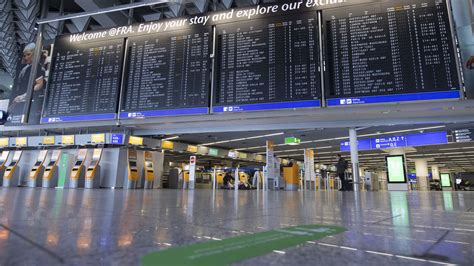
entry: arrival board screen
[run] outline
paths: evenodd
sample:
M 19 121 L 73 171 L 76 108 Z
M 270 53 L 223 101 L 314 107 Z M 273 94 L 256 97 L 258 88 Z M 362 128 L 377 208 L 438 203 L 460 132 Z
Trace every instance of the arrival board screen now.
M 383 4 L 376 4 L 334 9 L 324 12 L 324 18 L 327 35 L 327 57 L 329 64 L 327 88 L 327 97 L 341 99 L 329 99 L 328 106 L 418 100 L 431 100 L 445 98 L 460 98 L 460 84 L 458 74 L 458 67 L 451 32 L 448 10 L 445 0 L 423 0 L 421 1 L 389 1 Z
M 123 39 L 114 39 L 101 42 L 68 43 L 68 37 L 57 40 L 53 52 L 52 73 L 43 114 L 42 123 L 48 123 L 89 120 L 112 119 L 116 116 L 123 60 L 124 43 Z
M 308 12 L 294 15 L 271 17 L 257 20 L 217 25 L 218 45 L 215 105 L 214 112 L 232 112 L 277 109 L 320 106 L 321 87 L 320 83 L 319 58 L 318 21 L 316 12 Z
M 210 82 L 210 54 L 212 46 L 211 41 L 211 30 L 204 28 L 181 31 L 176 31 L 133 37 L 128 40 L 128 58 L 121 118 L 127 118 L 148 117 L 168 115 L 191 114 L 208 114 Z

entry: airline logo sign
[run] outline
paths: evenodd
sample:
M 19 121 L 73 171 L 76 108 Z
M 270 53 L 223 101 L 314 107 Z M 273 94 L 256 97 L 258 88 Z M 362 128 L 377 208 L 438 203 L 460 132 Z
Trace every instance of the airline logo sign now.
M 196 164 L 196 156 L 191 156 L 190 159 L 190 164 L 191 166 L 195 166 Z

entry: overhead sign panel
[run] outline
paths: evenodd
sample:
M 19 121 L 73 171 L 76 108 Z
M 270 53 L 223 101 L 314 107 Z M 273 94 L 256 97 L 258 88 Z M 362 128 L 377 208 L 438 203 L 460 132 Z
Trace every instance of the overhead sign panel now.
M 358 144 L 359 150 L 387 149 L 393 148 L 404 147 L 411 147 L 431 145 L 448 144 L 447 132 L 443 132 L 435 132 L 414 134 L 394 136 L 387 136 L 378 138 L 358 140 Z M 341 151 L 350 151 L 350 143 L 347 141 L 340 143 Z
M 126 80 L 120 117 L 124 119 L 179 115 L 208 114 L 210 79 L 211 29 L 206 27 L 199 28 L 191 27 L 185 30 L 173 31 L 151 35 L 146 35 L 129 38 L 128 43 L 128 60 L 125 75 Z
M 347 106 L 363 104 L 449 99 L 459 99 L 461 86 L 455 49 L 452 36 L 446 0 L 425 0 L 423 1 L 388 1 L 382 4 L 368 4 L 323 11 L 323 18 L 327 31 L 327 51 L 328 65 L 326 91 L 329 106 Z
M 41 123 L 71 122 L 114 119 L 116 116 L 121 78 L 124 49 L 124 39 L 114 39 L 98 42 L 83 42 L 70 44 L 67 37 L 58 37 L 54 48 L 52 64 L 52 73 L 49 88 L 46 94 L 46 102 Z
M 228 113 L 250 111 L 315 107 L 320 107 L 321 86 L 319 58 L 318 20 L 316 12 L 307 12 L 294 15 L 287 15 L 255 20 L 217 25 L 218 45 L 216 86 L 213 113 Z

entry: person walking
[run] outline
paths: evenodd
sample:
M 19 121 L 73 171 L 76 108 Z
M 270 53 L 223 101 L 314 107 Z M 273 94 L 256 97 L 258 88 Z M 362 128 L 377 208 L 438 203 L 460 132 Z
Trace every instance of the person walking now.
M 347 179 L 346 178 L 345 173 L 347 169 L 347 161 L 343 158 L 342 158 L 341 154 L 337 154 L 336 160 L 337 158 L 336 168 L 336 172 L 339 177 L 341 181 L 342 187 L 340 190 L 341 191 L 350 191 L 349 183 Z

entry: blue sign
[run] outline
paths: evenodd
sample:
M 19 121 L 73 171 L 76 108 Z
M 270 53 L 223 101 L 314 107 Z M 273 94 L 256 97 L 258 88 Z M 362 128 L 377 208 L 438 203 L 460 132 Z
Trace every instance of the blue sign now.
M 369 139 L 366 139 L 362 140 L 358 140 L 358 150 L 371 150 L 371 140 Z M 347 142 L 341 142 L 341 151 L 350 151 L 350 142 L 346 141 Z
M 374 149 L 385 149 L 401 147 L 406 147 L 407 145 L 406 137 L 404 136 L 389 136 L 391 137 L 386 137 L 371 139 L 371 147 Z
M 201 107 L 203 108 L 194 108 L 178 109 L 158 110 L 154 110 L 135 112 L 121 112 L 120 114 L 120 118 L 123 119 L 135 119 L 153 117 L 174 116 L 187 115 L 191 115 L 208 114 L 210 110 L 206 107 Z
M 407 142 L 407 146 L 422 146 L 427 145 L 444 144 L 448 143 L 447 132 L 431 132 L 433 133 L 415 134 L 408 135 L 406 136 Z
M 50 117 L 44 117 L 41 119 L 41 123 L 53 123 L 72 122 L 89 121 L 108 120 L 112 120 L 116 118 L 116 114 L 114 113 L 110 113 L 112 114 L 90 114 L 84 115 L 70 116 Z
M 308 101 L 282 102 L 272 103 L 247 104 L 242 105 L 224 106 L 217 106 L 213 107 L 213 113 L 234 113 L 252 111 L 276 110 L 281 109 L 305 108 L 317 107 L 321 107 L 321 100 L 310 100 Z
M 436 92 L 420 93 L 402 94 L 390 95 L 370 96 L 347 98 L 340 98 L 328 99 L 327 104 L 329 106 L 347 106 L 368 104 L 389 103 L 416 101 L 440 100 L 451 99 L 460 99 L 461 95 L 459 90 L 454 90 L 450 91 Z
M 124 145 L 125 134 L 124 136 L 124 134 L 118 134 L 114 133 L 112 134 L 111 135 L 111 144 L 118 145 Z
M 395 136 L 389 136 L 377 138 L 370 139 L 358 140 L 358 146 L 359 150 L 387 149 L 394 148 L 432 145 L 447 144 L 448 142 L 447 136 L 447 132 L 433 132 L 429 133 L 415 134 Z M 347 140 L 346 142 L 341 142 L 340 148 L 342 152 L 350 151 L 350 144 Z

